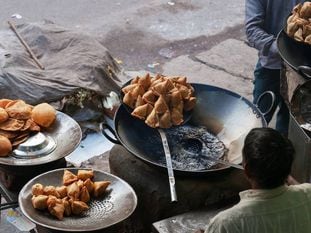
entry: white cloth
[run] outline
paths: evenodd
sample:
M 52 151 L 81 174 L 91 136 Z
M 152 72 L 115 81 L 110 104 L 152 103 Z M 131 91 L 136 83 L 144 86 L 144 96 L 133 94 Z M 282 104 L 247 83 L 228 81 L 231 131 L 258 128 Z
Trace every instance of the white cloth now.
M 241 192 L 240 195 L 241 200 L 238 204 L 216 215 L 210 222 L 205 232 L 206 233 L 311 233 L 311 184 L 299 184 L 301 185 L 283 186 L 269 190 L 249 190 Z

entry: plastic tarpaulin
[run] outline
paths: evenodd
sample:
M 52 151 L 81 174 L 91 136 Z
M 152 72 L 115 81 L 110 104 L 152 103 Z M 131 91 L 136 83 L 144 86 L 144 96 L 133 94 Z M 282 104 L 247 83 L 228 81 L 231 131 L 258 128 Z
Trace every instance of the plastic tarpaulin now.
M 0 98 L 18 99 L 22 99 L 28 103 L 35 104 L 42 102 L 48 102 L 57 101 L 66 96 L 70 95 L 79 89 L 86 89 L 92 91 L 101 96 L 106 96 L 112 91 L 119 92 L 121 83 L 125 81 L 119 70 L 118 66 L 108 51 L 98 40 L 93 37 L 80 32 L 66 29 L 51 23 L 33 24 L 24 24 L 17 26 L 17 30 L 46 69 L 40 70 L 35 63 L 19 40 L 16 35 L 10 28 L 0 31 Z

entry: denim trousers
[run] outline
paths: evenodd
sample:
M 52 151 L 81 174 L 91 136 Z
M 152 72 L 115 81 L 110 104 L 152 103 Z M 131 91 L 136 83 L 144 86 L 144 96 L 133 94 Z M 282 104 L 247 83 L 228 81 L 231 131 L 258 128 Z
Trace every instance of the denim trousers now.
M 275 102 L 272 109 L 269 113 L 264 116 L 268 124 L 270 122 L 278 105 L 279 109 L 276 116 L 276 130 L 277 130 L 284 135 L 288 134 L 289 115 L 289 111 L 285 102 L 280 94 L 280 69 L 268 69 L 261 66 L 259 62 L 258 62 L 255 69 L 254 74 L 255 80 L 254 78 L 253 101 L 256 104 L 259 96 L 266 91 L 270 91 L 274 92 L 275 96 Z M 262 98 L 258 105 L 259 109 L 264 112 L 270 107 L 272 102 L 270 98 Z

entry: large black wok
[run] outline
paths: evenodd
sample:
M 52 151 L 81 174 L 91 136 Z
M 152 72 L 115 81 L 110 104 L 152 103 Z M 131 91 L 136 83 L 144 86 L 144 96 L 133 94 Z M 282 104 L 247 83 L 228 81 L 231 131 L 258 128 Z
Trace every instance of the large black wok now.
M 292 38 L 288 36 L 284 30 L 281 30 L 277 37 L 277 45 L 279 52 L 280 55 L 285 62 L 292 68 L 297 72 L 307 79 L 311 79 L 311 45 L 304 43 L 296 41 Z
M 262 114 L 255 105 L 243 97 L 233 92 L 213 86 L 200 84 L 192 84 L 195 90 L 195 94 L 197 98 L 197 103 L 190 121 L 185 125 L 205 126 L 209 132 L 217 136 L 225 145 L 228 150 L 227 156 L 230 162 L 238 164 L 242 162 L 241 151 L 245 137 L 249 130 L 255 127 L 266 127 L 266 122 Z M 142 121 L 131 116 L 122 104 L 117 111 L 114 119 L 115 131 L 115 135 L 118 141 L 129 151 L 135 156 L 150 164 L 154 165 L 158 167 L 167 168 L 163 163 L 164 153 L 160 136 L 157 130 L 149 127 Z M 173 167 L 176 173 L 198 174 L 212 171 L 221 170 L 229 168 L 228 166 L 217 166 L 209 169 L 191 170 L 181 170 Z M 168 143 L 171 148 L 178 145 L 168 137 Z

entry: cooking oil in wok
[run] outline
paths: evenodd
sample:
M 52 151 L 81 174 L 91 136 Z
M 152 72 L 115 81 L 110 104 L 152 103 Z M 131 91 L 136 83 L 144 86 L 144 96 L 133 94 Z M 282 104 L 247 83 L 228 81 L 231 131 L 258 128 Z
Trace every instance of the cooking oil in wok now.
M 188 171 L 207 170 L 216 165 L 217 163 L 207 158 L 211 157 L 218 159 L 222 158 L 225 154 L 226 148 L 223 142 L 219 140 L 216 136 L 208 132 L 207 128 L 202 126 L 196 126 L 186 125 L 170 129 L 166 131 L 167 136 L 172 158 L 172 162 L 173 168 L 179 170 Z M 166 164 L 164 157 L 160 162 L 164 165 Z

